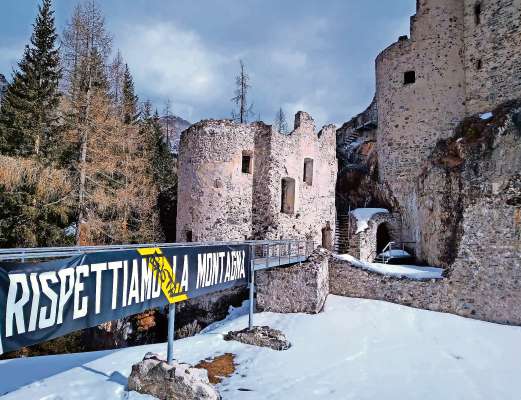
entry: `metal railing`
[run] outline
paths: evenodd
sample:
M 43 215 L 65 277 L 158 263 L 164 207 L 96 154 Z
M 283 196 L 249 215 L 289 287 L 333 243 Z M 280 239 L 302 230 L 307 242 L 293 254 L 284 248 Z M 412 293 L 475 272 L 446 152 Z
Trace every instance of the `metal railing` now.
M 416 242 L 397 242 L 391 241 L 386 245 L 380 253 L 380 254 L 376 254 L 375 258 L 377 258 L 381 255 L 381 259 L 384 264 L 387 264 L 393 258 L 397 258 L 392 254 L 393 250 L 399 250 L 406 251 L 405 249 L 406 245 L 411 244 L 416 244 Z M 412 258 L 415 255 L 411 254 L 410 254 Z M 388 255 L 385 254 L 388 253 Z
M 260 270 L 278 266 L 292 264 L 305 261 L 315 248 L 315 243 L 311 240 L 279 240 L 277 241 L 264 241 L 250 242 L 252 256 L 252 260 L 255 270 Z
M 25 248 L 0 249 L 0 261 L 18 261 L 53 259 L 69 257 L 104 251 L 117 251 L 152 247 L 171 248 L 198 247 L 216 245 L 250 245 L 252 252 L 252 259 L 259 265 L 261 260 L 273 264 L 276 259 L 290 263 L 301 261 L 302 257 L 307 257 L 314 249 L 314 242 L 307 240 L 297 240 L 289 239 L 287 240 L 262 240 L 195 242 L 131 244 L 121 245 L 85 246 L 61 247 Z

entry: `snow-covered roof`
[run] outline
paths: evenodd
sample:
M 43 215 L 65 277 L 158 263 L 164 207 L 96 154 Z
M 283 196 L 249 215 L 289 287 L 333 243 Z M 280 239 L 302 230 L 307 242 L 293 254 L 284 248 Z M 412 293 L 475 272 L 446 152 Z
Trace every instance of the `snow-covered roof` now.
M 409 265 L 396 265 L 376 263 L 372 263 L 361 261 L 354 257 L 348 254 L 335 254 L 334 257 L 340 260 L 347 261 L 354 267 L 359 268 L 377 273 L 388 276 L 400 278 L 406 278 L 414 280 L 442 279 L 443 269 L 434 267 L 428 267 Z
M 352 210 L 351 213 L 357 220 L 357 234 L 367 229 L 369 220 L 376 214 L 381 213 L 389 213 L 388 209 L 378 208 L 357 208 L 359 209 Z

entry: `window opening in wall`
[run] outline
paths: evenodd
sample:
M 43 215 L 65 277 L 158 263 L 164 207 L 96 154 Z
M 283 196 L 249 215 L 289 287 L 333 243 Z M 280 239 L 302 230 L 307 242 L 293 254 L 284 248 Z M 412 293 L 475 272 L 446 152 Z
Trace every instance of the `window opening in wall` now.
M 187 230 L 189 231 L 186 231 L 186 242 L 193 242 L 193 232 L 191 230 Z
M 476 62 L 476 68 L 477 70 L 481 70 L 482 68 L 482 60 L 480 59 L 479 58 Z
M 481 19 L 482 7 L 481 2 L 479 2 L 475 4 L 474 9 L 475 21 L 476 25 L 479 25 L 481 23 Z
M 281 213 L 292 214 L 294 213 L 295 191 L 295 179 L 287 177 L 281 180 Z
M 251 174 L 252 172 L 252 155 L 250 152 L 244 151 L 243 150 L 242 157 L 242 173 L 246 173 Z
M 404 73 L 404 85 L 416 83 L 415 82 L 416 78 L 415 73 L 415 71 L 408 71 Z
M 304 168 L 303 181 L 309 185 L 311 186 L 313 182 L 313 159 L 309 158 L 305 158 L 304 161 Z

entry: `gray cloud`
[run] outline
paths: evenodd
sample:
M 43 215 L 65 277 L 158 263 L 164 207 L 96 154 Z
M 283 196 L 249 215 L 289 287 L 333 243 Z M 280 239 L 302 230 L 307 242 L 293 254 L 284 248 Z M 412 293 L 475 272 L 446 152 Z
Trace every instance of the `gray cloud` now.
M 120 48 L 135 78 L 137 91 L 142 99 L 150 98 L 160 110 L 166 97 L 172 99 L 176 113 L 192 121 L 204 118 L 229 118 L 232 107 L 233 85 L 239 58 L 244 59 L 252 79 L 251 99 L 262 119 L 268 122 L 272 121 L 278 107 L 283 106 L 288 116 L 300 109 L 310 112 L 319 125 L 344 122 L 369 104 L 374 92 L 374 59 L 379 51 L 397 39 L 399 35 L 408 33 L 410 15 L 414 14 L 415 0 L 330 0 L 326 1 L 306 0 L 197 0 L 178 0 L 174 2 L 165 0 L 107 0 L 100 3 L 105 13 L 108 26 L 114 34 L 114 48 Z M 16 19 L 0 28 L 0 37 L 16 38 L 7 44 L 0 41 L 0 49 L 15 49 L 14 52 L 0 51 L 0 68 L 5 70 L 14 57 L 19 43 L 25 43 L 28 38 L 26 29 L 33 21 L 26 16 L 35 13 L 37 0 L 28 1 L 21 6 L 19 0 L 5 0 L 7 4 L 6 9 L 16 14 Z M 57 23 L 61 31 L 73 5 L 69 0 L 56 0 Z M 22 45 L 17 54 L 23 51 Z

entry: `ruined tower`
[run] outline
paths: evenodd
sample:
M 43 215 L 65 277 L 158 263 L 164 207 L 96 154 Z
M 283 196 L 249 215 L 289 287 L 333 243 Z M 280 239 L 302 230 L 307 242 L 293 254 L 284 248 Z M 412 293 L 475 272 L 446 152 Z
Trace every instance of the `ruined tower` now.
M 177 235 L 177 241 L 233 241 L 249 239 L 309 239 L 321 244 L 322 229 L 328 224 L 334 229 L 335 219 L 335 189 L 337 168 L 335 126 L 329 125 L 317 133 L 313 119 L 307 113 L 299 112 L 295 118 L 295 129 L 289 134 L 282 134 L 261 122 L 249 124 L 239 124 L 226 120 L 208 120 L 199 122 L 183 132 L 179 151 L 179 169 Z
M 377 150 L 380 180 L 390 188 L 400 208 L 398 212 L 402 215 L 402 240 L 420 242 L 417 199 L 415 193 L 416 178 L 437 141 L 451 136 L 456 125 L 468 115 L 487 112 L 502 102 L 521 96 L 521 0 L 417 0 L 417 13 L 411 19 L 410 37 L 404 36 L 381 53 L 376 60 L 376 100 L 378 108 Z

